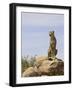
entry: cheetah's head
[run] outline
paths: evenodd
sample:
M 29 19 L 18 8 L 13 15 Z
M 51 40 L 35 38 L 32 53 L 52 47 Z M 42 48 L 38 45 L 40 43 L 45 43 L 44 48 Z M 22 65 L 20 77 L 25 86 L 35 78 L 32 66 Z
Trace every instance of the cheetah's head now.
M 50 37 L 54 36 L 54 31 L 50 31 L 49 34 Z

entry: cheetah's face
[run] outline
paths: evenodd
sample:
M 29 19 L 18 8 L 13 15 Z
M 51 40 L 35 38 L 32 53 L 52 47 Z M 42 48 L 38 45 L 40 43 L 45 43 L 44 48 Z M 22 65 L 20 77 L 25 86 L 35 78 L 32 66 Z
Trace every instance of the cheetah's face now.
M 49 34 L 50 38 L 52 36 L 54 36 L 54 31 L 50 31 Z

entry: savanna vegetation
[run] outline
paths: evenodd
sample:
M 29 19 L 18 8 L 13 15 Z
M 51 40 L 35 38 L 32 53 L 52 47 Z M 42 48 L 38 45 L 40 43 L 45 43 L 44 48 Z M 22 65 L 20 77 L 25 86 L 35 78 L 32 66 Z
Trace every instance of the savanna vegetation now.
M 28 59 L 28 56 L 21 59 L 21 72 L 23 73 L 27 68 L 32 67 L 34 66 L 35 62 L 35 57 L 30 57 L 32 58 Z

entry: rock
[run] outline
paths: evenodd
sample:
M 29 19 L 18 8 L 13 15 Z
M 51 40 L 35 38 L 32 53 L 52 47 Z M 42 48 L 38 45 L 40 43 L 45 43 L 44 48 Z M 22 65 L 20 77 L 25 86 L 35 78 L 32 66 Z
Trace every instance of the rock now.
M 36 61 L 35 64 L 38 68 L 45 60 L 48 60 L 48 56 L 39 56 L 41 57 L 36 57 Z
M 54 61 L 55 60 L 51 61 L 47 61 L 43 62 L 41 66 L 39 68 L 39 72 L 41 72 L 41 75 L 46 75 L 50 76 L 59 75 L 64 75 L 64 62 L 62 61 L 58 61 L 60 60 Z
M 64 75 L 64 62 L 63 61 L 59 61 L 59 60 L 55 62 L 50 65 L 49 72 L 50 72 L 49 75 L 52 75 L 50 74 L 55 75 Z
M 63 75 L 64 75 L 64 62 L 60 59 L 55 58 L 51 61 L 46 59 L 43 59 L 39 60 L 41 59 L 36 60 L 37 64 L 36 66 L 32 67 L 30 67 L 24 71 L 23 76 L 24 77 L 38 76 L 44 76 L 42 75 L 50 76 Z M 38 62 L 37 63 L 37 61 L 38 61 Z M 41 63 L 40 64 L 40 62 L 41 62 Z M 37 66 L 38 65 L 40 66 Z
M 48 58 L 48 56 L 38 56 L 37 58 L 36 56 L 36 61 L 43 60 L 49 59 Z
M 37 76 L 37 71 L 38 73 L 37 68 L 38 67 L 30 67 L 24 71 L 23 76 L 24 77 L 26 77 Z

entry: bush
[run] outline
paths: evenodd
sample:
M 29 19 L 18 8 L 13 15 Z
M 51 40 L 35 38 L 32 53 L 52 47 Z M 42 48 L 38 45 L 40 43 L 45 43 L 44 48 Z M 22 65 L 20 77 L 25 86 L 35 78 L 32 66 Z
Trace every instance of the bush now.
M 31 57 L 29 61 L 27 57 L 24 58 L 22 58 L 21 61 L 21 69 L 22 73 L 21 71 L 22 74 L 27 68 L 35 66 L 34 65 L 35 61 L 35 57 Z
M 34 66 L 35 62 L 35 57 L 31 57 L 30 62 L 29 60 L 29 64 L 32 68 Z
M 21 61 L 21 65 L 22 73 L 29 67 L 29 64 L 27 60 L 22 59 Z

